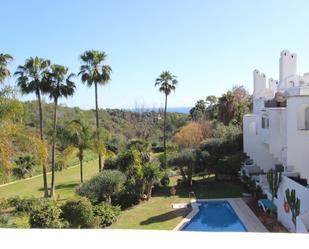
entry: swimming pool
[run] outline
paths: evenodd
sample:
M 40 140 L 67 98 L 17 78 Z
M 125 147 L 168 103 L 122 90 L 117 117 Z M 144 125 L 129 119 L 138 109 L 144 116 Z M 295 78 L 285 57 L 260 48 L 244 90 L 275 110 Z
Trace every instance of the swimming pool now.
M 207 202 L 199 202 L 199 212 L 180 230 L 187 231 L 202 231 L 223 232 L 246 232 L 247 230 L 235 212 L 230 204 L 226 201 L 211 201 Z

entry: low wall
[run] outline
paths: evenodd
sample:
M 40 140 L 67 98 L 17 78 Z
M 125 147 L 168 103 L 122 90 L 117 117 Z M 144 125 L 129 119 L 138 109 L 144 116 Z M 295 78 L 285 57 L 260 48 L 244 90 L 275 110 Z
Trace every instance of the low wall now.
M 276 202 L 277 206 L 277 210 L 278 220 L 291 232 L 295 232 L 295 227 L 293 223 L 292 222 L 292 217 L 291 212 L 290 210 L 287 214 L 285 211 L 283 206 L 284 204 L 285 196 L 285 192 L 288 187 L 291 191 L 291 189 L 295 189 L 296 193 L 296 196 L 301 200 L 300 209 L 300 214 L 305 214 L 303 213 L 309 212 L 309 189 L 301 185 L 285 176 L 282 176 L 282 181 L 279 188 L 278 193 L 278 198 Z M 296 232 L 304 232 L 303 227 L 300 223 Z

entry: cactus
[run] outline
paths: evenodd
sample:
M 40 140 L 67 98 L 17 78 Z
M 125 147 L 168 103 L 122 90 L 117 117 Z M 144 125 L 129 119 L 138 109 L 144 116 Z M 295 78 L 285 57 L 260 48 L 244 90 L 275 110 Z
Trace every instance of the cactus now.
M 285 193 L 286 195 L 286 199 L 290 208 L 292 215 L 292 221 L 295 226 L 295 230 L 296 228 L 296 218 L 300 213 L 300 199 L 296 196 L 296 192 L 295 189 L 292 189 L 290 192 L 290 189 L 286 189 Z
M 277 195 L 277 194 L 281 180 L 281 172 L 278 173 L 276 170 L 270 169 L 267 173 L 267 179 L 272 196 L 272 205 L 274 208 L 274 199 Z M 271 209 L 271 214 L 273 213 L 273 209 Z

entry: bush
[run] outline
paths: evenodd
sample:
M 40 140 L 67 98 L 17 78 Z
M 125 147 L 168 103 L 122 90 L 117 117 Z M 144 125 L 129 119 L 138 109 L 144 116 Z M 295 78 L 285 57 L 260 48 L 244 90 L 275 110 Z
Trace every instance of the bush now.
M 65 224 L 61 218 L 61 210 L 57 205 L 55 201 L 50 201 L 46 200 L 46 201 L 41 203 L 41 204 L 36 206 L 30 213 L 29 222 L 31 228 L 61 228 L 65 226 Z
M 170 182 L 170 178 L 169 178 L 168 174 L 166 174 L 161 178 L 160 182 L 162 186 L 168 186 Z
M 113 205 L 120 205 L 121 207 L 121 209 L 126 209 L 134 205 L 137 205 L 140 201 L 141 194 L 142 190 L 142 188 L 141 184 L 138 184 L 134 182 L 129 182 L 129 181 L 125 183 L 125 186 L 123 190 L 119 193 L 113 197 L 112 202 Z
M 8 199 L 8 202 L 11 207 L 15 207 L 15 209 L 17 212 L 21 212 L 28 213 L 32 211 L 37 206 L 46 201 L 46 199 L 31 197 L 33 198 L 26 198 L 15 197 Z
M 8 200 L 4 198 L 0 198 L 0 214 L 1 212 L 2 211 L 8 209 L 10 206 L 10 204 Z
M 83 183 L 79 189 L 77 189 L 77 194 L 87 197 L 92 203 L 99 203 L 105 201 L 111 202 L 112 195 L 119 193 L 122 189 L 126 179 L 125 175 L 121 172 L 117 170 L 105 170 L 101 173 L 100 173 L 84 183 Z
M 75 228 L 86 227 L 92 222 L 93 218 L 92 204 L 91 203 L 87 198 L 83 197 L 82 198 L 69 200 L 63 205 L 62 210 L 62 218 L 66 219 L 69 223 L 71 227 Z
M 219 174 L 224 175 L 228 175 L 231 177 L 236 177 L 241 167 L 241 163 L 244 159 L 244 154 L 242 153 L 238 153 L 233 155 L 224 157 L 223 159 L 219 160 L 218 164 L 216 168 L 216 173 Z
M 19 156 L 15 161 L 15 165 L 16 165 L 13 169 L 13 175 L 18 178 L 21 178 L 32 177 L 34 173 L 36 163 L 36 159 L 34 156 L 30 155 L 25 155 L 23 156 Z
M 93 207 L 93 212 L 96 218 L 97 217 L 98 217 L 100 222 L 100 226 L 104 227 L 110 225 L 116 221 L 118 216 L 120 215 L 120 207 L 118 206 L 113 206 L 103 203 L 105 204 L 100 204 Z

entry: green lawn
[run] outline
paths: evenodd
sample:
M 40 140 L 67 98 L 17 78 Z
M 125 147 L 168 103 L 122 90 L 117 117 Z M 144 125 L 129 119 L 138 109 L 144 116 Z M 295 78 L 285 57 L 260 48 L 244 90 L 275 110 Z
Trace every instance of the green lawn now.
M 117 222 L 112 225 L 111 228 L 118 229 L 149 229 L 172 230 L 186 215 L 191 210 L 187 209 L 171 209 L 171 203 L 189 203 L 189 194 L 192 190 L 198 199 L 218 198 L 226 198 L 241 197 L 242 192 L 244 191 L 240 183 L 234 182 L 215 182 L 210 179 L 207 180 L 201 180 L 194 186 L 190 188 L 186 187 L 181 187 L 177 188 L 176 196 L 169 196 L 169 187 L 165 187 L 156 192 L 151 200 L 143 202 L 143 203 L 123 212 L 122 213 Z M 172 182 L 176 182 L 174 178 Z
M 154 190 L 153 197 L 150 201 L 145 201 L 134 207 L 122 212 L 117 222 L 112 225 L 111 228 L 118 229 L 150 229 L 171 230 L 187 215 L 190 210 L 189 208 L 176 210 L 171 208 L 172 203 L 189 203 L 189 193 L 193 191 L 198 199 L 216 198 L 240 197 L 244 191 L 240 183 L 234 182 L 215 182 L 212 178 L 204 179 L 200 177 L 195 177 L 196 182 L 193 187 L 182 186 L 176 188 L 177 192 L 175 196 L 170 196 L 170 186 Z M 42 184 L 42 176 L 20 181 L 4 187 L 0 187 L 0 197 L 8 198 L 15 196 L 30 196 L 43 197 Z M 75 166 L 56 173 L 56 194 L 60 196 L 60 200 L 64 200 L 74 195 L 75 188 L 79 185 L 79 167 Z M 96 160 L 85 163 L 84 175 L 86 180 L 98 173 L 98 165 Z M 27 217 L 22 216 L 14 217 L 13 221 L 17 223 L 16 227 L 26 227 L 27 222 Z M 172 177 L 170 185 L 175 185 L 178 177 Z
M 0 197 L 8 198 L 15 196 L 26 196 L 43 197 L 43 188 L 42 190 L 43 183 L 43 179 L 41 175 L 37 177 L 31 178 L 23 180 L 17 182 L 6 186 L 0 187 Z M 80 170 L 79 166 L 74 166 L 60 172 L 56 172 L 55 180 L 56 182 L 56 195 L 60 197 L 61 200 L 66 199 L 74 195 L 75 188 L 79 185 L 80 179 Z M 98 164 L 96 160 L 94 160 L 84 164 L 84 179 L 88 179 L 98 173 Z M 48 179 L 50 183 L 51 174 L 48 174 Z

